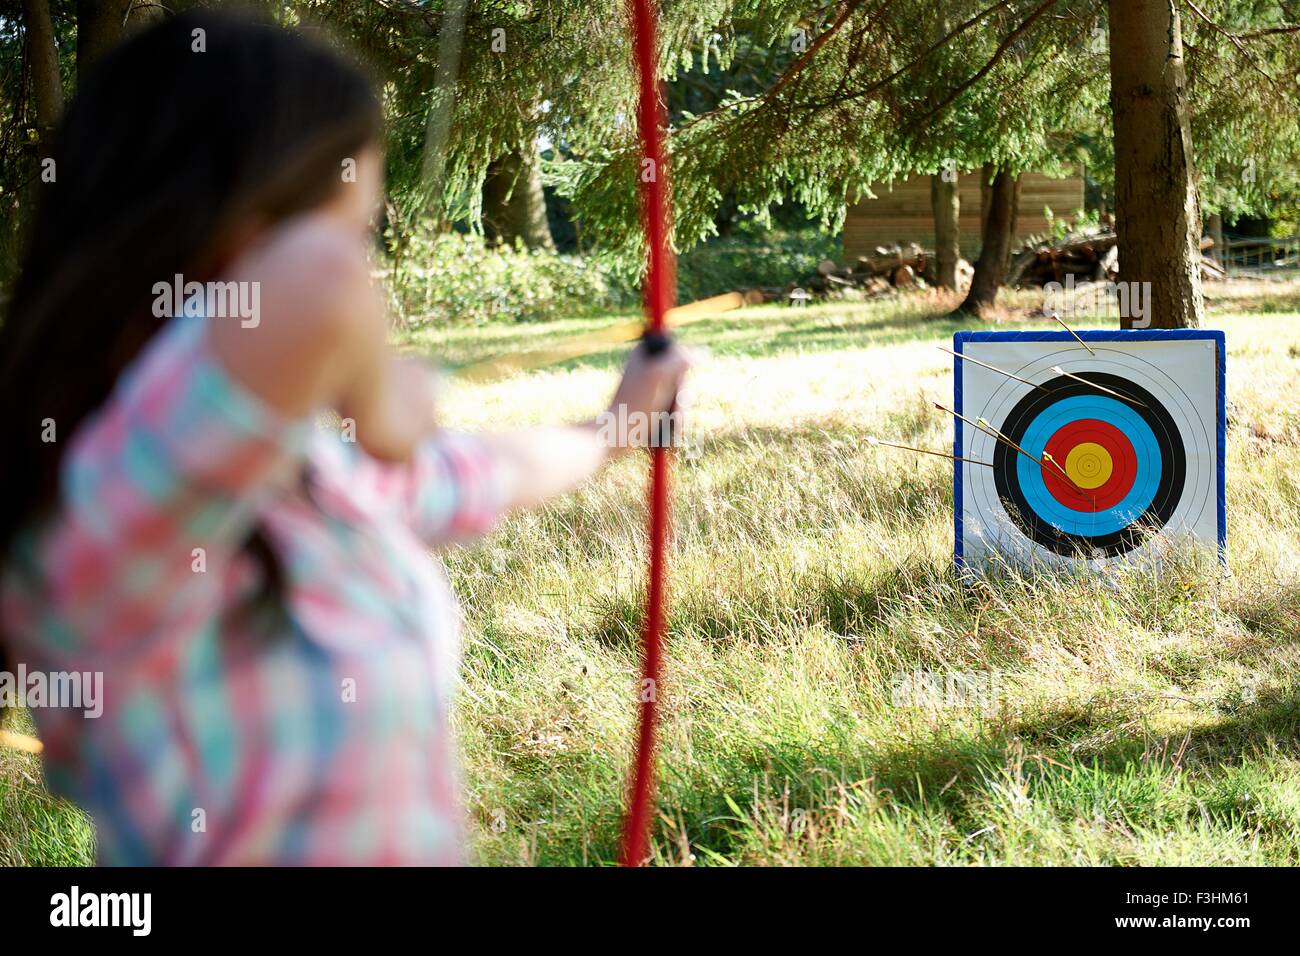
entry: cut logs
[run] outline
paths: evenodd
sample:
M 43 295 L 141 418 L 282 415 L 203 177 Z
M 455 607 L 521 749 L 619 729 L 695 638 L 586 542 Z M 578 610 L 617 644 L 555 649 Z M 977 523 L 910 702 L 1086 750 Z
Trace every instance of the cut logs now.
M 813 274 L 781 286 L 752 288 L 743 292 L 746 304 L 779 301 L 800 305 L 814 299 L 827 298 L 856 301 L 895 295 L 901 290 L 930 288 L 938 285 L 935 254 L 914 243 L 875 247 L 871 254 L 859 257 L 850 265 L 842 265 L 829 258 L 818 261 Z M 1051 242 L 1040 238 L 1030 241 L 1012 256 L 1006 284 L 1010 287 L 1041 287 L 1056 281 L 1066 286 L 1068 278 L 1074 286 L 1115 281 L 1120 273 L 1117 238 L 1109 223 L 1069 234 Z M 1211 258 L 1202 254 L 1200 266 L 1203 280 L 1226 279 L 1226 271 Z M 966 292 L 974 270 L 968 260 L 960 259 L 957 268 L 958 292 Z M 1208 237 L 1201 241 L 1202 253 L 1214 244 Z
M 1065 284 L 1068 277 L 1074 277 L 1074 283 L 1117 281 L 1120 271 L 1117 238 L 1113 231 L 1099 230 L 1072 234 L 1050 243 L 1040 241 L 1029 244 L 1013 255 L 1006 283 L 1011 287 L 1040 287 L 1053 282 Z M 1216 280 L 1226 278 L 1226 272 L 1211 258 L 1202 254 L 1200 266 L 1203 280 Z M 1208 236 L 1201 241 L 1201 252 L 1212 247 L 1213 241 Z
M 1064 282 L 1068 275 L 1087 281 L 1106 279 L 1111 264 L 1117 261 L 1117 238 L 1114 233 L 1099 232 L 1091 235 L 1070 235 L 1053 243 L 1027 246 L 1013 255 L 1007 278 L 1007 286 L 1041 286 L 1051 282 Z
M 810 298 L 835 298 L 855 301 L 892 295 L 901 289 L 925 288 L 936 284 L 934 254 L 913 243 L 877 247 L 870 255 L 858 257 L 852 265 L 842 265 L 829 258 L 819 261 L 814 274 L 780 287 L 763 287 L 747 290 L 744 294 L 747 302 L 764 301 L 793 301 L 792 294 L 801 289 L 807 296 L 798 296 L 800 302 Z M 959 291 L 969 284 L 973 268 L 964 258 L 958 265 Z

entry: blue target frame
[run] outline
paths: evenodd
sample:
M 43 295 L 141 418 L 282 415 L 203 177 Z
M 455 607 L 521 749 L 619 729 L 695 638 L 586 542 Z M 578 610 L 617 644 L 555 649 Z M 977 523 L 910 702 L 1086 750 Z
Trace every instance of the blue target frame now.
M 1213 341 L 1216 347 L 1216 430 L 1217 548 L 1220 560 L 1225 565 L 1227 558 L 1226 474 L 1226 338 L 1223 331 L 1204 329 L 1144 329 L 1140 330 L 1079 330 L 1077 337 L 1086 342 Z M 953 351 L 963 355 L 965 343 L 1008 342 L 1075 342 L 1075 337 L 1068 332 L 1062 331 L 958 331 L 953 338 Z M 964 542 L 963 468 L 961 462 L 954 462 L 954 561 L 959 570 L 966 568 Z M 954 360 L 954 408 L 958 414 L 966 414 L 963 405 L 963 361 Z M 961 421 L 954 421 L 953 455 L 963 458 L 963 429 Z

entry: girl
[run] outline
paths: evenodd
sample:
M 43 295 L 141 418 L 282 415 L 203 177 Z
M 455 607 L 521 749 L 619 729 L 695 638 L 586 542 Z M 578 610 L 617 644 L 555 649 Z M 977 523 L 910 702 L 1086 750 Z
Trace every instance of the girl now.
M 461 847 L 446 715 L 457 661 L 457 618 L 447 583 L 426 549 L 484 533 L 510 509 L 533 507 L 589 478 L 611 455 L 593 424 L 481 436 L 452 435 L 435 427 L 428 370 L 389 353 L 382 302 L 368 280 L 367 247 L 381 194 L 380 109 L 366 80 L 329 48 L 272 27 L 207 14 L 179 16 L 134 37 L 82 82 L 57 138 L 56 183 L 46 184 L 28 255 L 0 335 L 0 427 L 8 456 L 0 499 L 3 634 L 9 667 L 103 674 L 103 716 L 62 708 L 34 708 L 50 787 L 93 814 L 102 862 L 148 864 L 405 864 L 457 862 Z M 672 347 L 656 357 L 634 350 L 613 401 L 625 414 L 653 415 L 669 410 L 687 363 Z M 355 424 L 355 442 L 314 425 L 326 408 Z M 186 300 L 179 316 L 170 290 L 179 284 Z

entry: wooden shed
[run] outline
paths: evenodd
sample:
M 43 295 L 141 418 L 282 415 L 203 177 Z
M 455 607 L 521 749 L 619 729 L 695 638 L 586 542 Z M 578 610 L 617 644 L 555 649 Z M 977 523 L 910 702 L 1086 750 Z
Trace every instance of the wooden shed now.
M 843 231 L 844 262 L 852 262 L 882 245 L 915 242 L 927 248 L 933 248 L 934 232 L 929 176 L 919 176 L 871 187 L 877 198 L 864 200 L 848 209 Z M 1084 207 L 1084 181 L 1081 169 L 1064 178 L 1054 178 L 1038 173 L 1026 173 L 1022 175 L 1016 234 L 1018 240 L 1046 232 L 1049 227 L 1045 211 L 1048 207 L 1057 219 L 1076 216 Z M 960 203 L 959 224 L 963 254 L 972 261 L 979 251 L 982 193 L 979 172 L 961 173 L 957 181 Z

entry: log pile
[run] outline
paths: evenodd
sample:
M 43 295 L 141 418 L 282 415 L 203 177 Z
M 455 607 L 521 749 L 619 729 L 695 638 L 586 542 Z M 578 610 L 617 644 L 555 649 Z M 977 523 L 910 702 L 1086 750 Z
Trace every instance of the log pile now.
M 1053 282 L 1065 284 L 1067 277 L 1073 276 L 1076 283 L 1116 281 L 1119 276 L 1117 237 L 1114 232 L 1098 230 L 1090 233 L 1075 233 L 1051 243 L 1038 242 L 1029 244 L 1013 255 L 1006 282 L 1009 287 L 1040 287 Z M 1213 259 L 1203 254 L 1200 262 L 1203 280 L 1225 279 L 1226 273 Z M 1201 243 L 1202 254 L 1214 244 L 1207 236 Z
M 782 287 L 762 287 L 744 292 L 747 304 L 765 301 L 788 301 L 796 305 L 813 298 L 832 298 L 855 301 L 894 295 L 901 289 L 924 288 L 936 284 L 934 255 L 915 243 L 877 247 L 870 255 L 858 257 L 852 265 L 842 265 L 828 258 L 817 265 L 816 273 Z M 973 268 L 963 258 L 958 265 L 958 285 L 968 285 Z
M 1214 259 L 1209 256 L 1202 254 L 1200 263 L 1202 280 L 1215 281 L 1222 280 L 1228 277 L 1227 271 Z M 1206 241 L 1212 245 L 1213 241 L 1207 239 L 1202 242 L 1202 251 L 1207 248 Z
M 781 286 L 764 286 L 743 292 L 746 304 L 779 301 L 797 305 L 824 298 L 858 301 L 889 296 L 908 288 L 923 289 L 937 285 L 935 254 L 914 243 L 879 246 L 869 255 L 859 257 L 852 265 L 843 265 L 827 258 L 819 263 L 814 274 Z M 1032 240 L 1012 256 L 1006 282 L 1007 287 L 1041 287 L 1053 282 L 1065 285 L 1070 276 L 1076 288 L 1086 283 L 1116 281 L 1119 277 L 1117 236 L 1111 229 L 1094 227 L 1091 231 L 1076 232 L 1051 242 Z M 1201 255 L 1202 280 L 1226 279 L 1226 272 L 1212 258 Z M 957 272 L 958 291 L 964 292 L 969 286 L 974 269 L 968 261 L 960 259 Z M 1214 244 L 1208 237 L 1201 241 L 1202 253 Z

